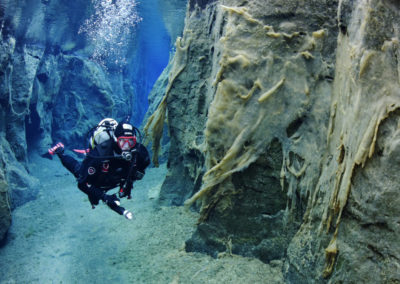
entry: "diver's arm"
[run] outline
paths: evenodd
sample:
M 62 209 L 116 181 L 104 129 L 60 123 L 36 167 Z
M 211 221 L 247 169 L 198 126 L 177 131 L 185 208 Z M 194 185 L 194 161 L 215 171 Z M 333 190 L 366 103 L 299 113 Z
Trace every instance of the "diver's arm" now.
M 119 193 L 119 198 L 128 197 L 129 200 L 131 197 L 131 191 L 133 187 L 133 182 L 137 179 L 135 178 L 136 176 L 136 154 L 135 152 L 132 160 L 129 166 L 129 169 L 127 177 L 125 181 L 125 182 L 122 183 L 121 186 Z
M 92 205 L 97 205 L 99 204 L 99 200 L 102 199 L 105 194 L 102 190 L 93 186 L 90 186 L 86 183 L 78 183 L 78 188 L 83 192 L 88 195 L 89 201 L 90 201 Z
M 86 184 L 79 183 L 81 184 L 78 184 L 78 188 L 82 191 L 87 194 L 92 205 L 97 205 L 99 204 L 99 200 L 101 200 L 106 203 L 108 207 L 120 215 L 125 215 L 125 208 L 124 208 L 118 205 L 120 205 L 119 199 L 114 195 L 109 195 L 104 192 L 100 189 L 97 188 L 93 186 L 89 186 Z M 131 218 L 126 217 L 129 219 Z

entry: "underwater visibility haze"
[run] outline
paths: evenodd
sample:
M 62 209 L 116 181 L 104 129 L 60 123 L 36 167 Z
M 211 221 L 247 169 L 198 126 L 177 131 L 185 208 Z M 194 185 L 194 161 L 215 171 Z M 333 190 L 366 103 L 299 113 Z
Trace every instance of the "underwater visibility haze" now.
M 361 283 L 400 283 L 400 180 L 397 175 L 400 170 L 400 4 L 394 0 L 265 1 L 224 0 L 0 0 L 0 283 Z M 105 117 L 110 119 L 98 126 Z

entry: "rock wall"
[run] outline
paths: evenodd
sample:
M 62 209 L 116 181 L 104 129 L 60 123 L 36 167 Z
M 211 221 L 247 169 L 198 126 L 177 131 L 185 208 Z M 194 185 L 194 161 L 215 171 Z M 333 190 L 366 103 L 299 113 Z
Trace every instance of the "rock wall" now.
M 33 82 L 35 75 L 31 73 L 31 68 L 36 68 L 38 63 L 36 56 L 41 53 L 35 49 L 31 50 L 23 49 L 14 60 L 13 56 L 17 53 L 16 41 L 14 37 L 9 37 L 3 40 L 3 35 L 0 36 L 1 41 L 0 48 L 1 52 L 0 67 L 1 65 L 0 80 L 1 89 L 0 96 L 1 103 L 0 112 L 1 119 L 0 136 L 0 161 L 2 172 L 2 197 L 0 202 L 0 206 L 3 208 L 1 218 L 4 219 L 1 230 L 4 234 L 7 230 L 10 223 L 10 212 L 7 211 L 32 199 L 36 196 L 38 187 L 38 181 L 30 176 L 27 170 L 26 163 L 28 161 L 27 154 L 27 148 L 25 128 L 25 118 L 28 114 L 29 102 L 33 87 Z M 14 85 L 20 91 L 13 93 L 10 87 Z M 19 74 L 13 77 L 12 75 L 14 71 Z M 1 233 L 0 240 L 5 236 Z M 8 64 L 13 61 L 13 65 Z M 32 81 L 25 80 L 27 78 Z
M 209 19 L 205 23 L 204 18 L 194 15 L 193 20 L 188 22 L 183 38 L 178 38 L 176 45 L 176 53 L 169 76 L 169 80 L 166 90 L 167 94 L 163 103 L 168 106 L 168 125 L 171 142 L 169 152 L 169 167 L 173 173 L 168 175 L 162 189 L 163 193 L 160 198 L 161 204 L 182 205 L 185 200 L 198 190 L 202 176 L 203 156 L 197 145 L 203 144 L 204 138 L 203 130 L 207 117 L 207 109 L 212 96 L 212 79 L 211 75 L 214 56 L 214 50 L 213 35 L 209 33 L 211 20 L 214 16 L 211 11 L 208 15 Z M 196 29 L 200 26 L 202 31 Z
M 332 282 L 346 282 L 349 278 L 353 282 L 376 283 L 395 283 L 400 281 L 400 275 L 395 267 L 399 265 L 399 247 L 395 239 L 399 238 L 398 218 L 399 210 L 394 204 L 398 203 L 399 181 L 395 173 L 398 169 L 398 129 L 400 92 L 399 87 L 399 22 L 400 4 L 394 1 L 341 1 L 339 6 L 338 25 L 341 32 L 338 37 L 336 57 L 336 69 L 331 102 L 330 121 L 327 136 L 328 147 L 317 186 L 313 193 L 305 221 L 290 246 L 288 252 L 288 276 L 293 279 L 302 279 L 305 283 L 310 276 L 318 277 L 323 270 L 322 276 L 329 277 Z M 306 254 L 309 262 L 301 262 Z
M 399 262 L 398 194 L 399 182 L 397 176 L 399 81 L 399 21 L 400 6 L 396 1 L 384 0 L 360 1 L 254 1 L 227 0 L 223 1 L 189 1 L 184 34 L 177 42 L 177 52 L 173 60 L 165 95 L 158 108 L 148 122 L 147 129 L 159 138 L 165 116 L 168 122 L 171 146 L 168 164 L 169 172 L 160 195 L 161 204 L 181 204 L 188 198 L 186 205 L 196 205 L 201 214 L 197 230 L 186 244 L 186 250 L 206 252 L 214 256 L 226 252 L 257 257 L 266 262 L 279 260 L 284 263 L 284 276 L 289 283 L 338 282 L 395 283 L 400 281 L 397 269 Z M 155 138 L 152 145 L 156 150 L 159 144 Z
M 1 215 L 0 222 L 0 246 L 7 232 L 9 227 L 11 224 L 11 208 L 10 203 L 11 203 L 8 192 L 8 185 L 6 181 L 2 169 L 0 172 L 0 217 Z

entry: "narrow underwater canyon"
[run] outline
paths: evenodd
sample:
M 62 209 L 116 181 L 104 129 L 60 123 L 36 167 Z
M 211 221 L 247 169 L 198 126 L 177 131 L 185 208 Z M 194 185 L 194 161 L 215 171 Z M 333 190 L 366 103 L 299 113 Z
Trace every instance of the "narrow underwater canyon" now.
M 123 43 L 117 53 L 99 33 L 94 39 L 83 27 L 97 3 L 115 4 L 119 1 L 79 1 L 66 7 L 59 1 L 25 1 L 24 9 L 11 1 L 1 2 L 0 146 L 0 237 L 5 238 L 14 212 L 40 197 L 42 180 L 32 173 L 31 159 L 56 141 L 62 141 L 71 148 L 81 147 L 87 130 L 104 117 L 132 116 L 131 121 L 142 129 L 153 157 L 153 166 L 167 167 L 164 180 L 151 204 L 161 210 L 182 210 L 183 214 L 195 214 L 198 222 L 189 221 L 181 254 L 210 256 L 219 261 L 227 257 L 262 261 L 267 283 L 400 283 L 400 246 L 399 172 L 400 65 L 399 60 L 400 4 L 394 0 L 261 1 L 228 0 L 148 1 L 147 5 L 126 6 L 130 13 L 122 14 L 121 10 L 107 10 L 112 19 L 121 18 L 132 24 L 129 30 L 120 29 Z M 205 279 L 171 277 L 166 281 L 202 283 Z M 114 28 L 125 26 L 123 22 L 114 22 Z

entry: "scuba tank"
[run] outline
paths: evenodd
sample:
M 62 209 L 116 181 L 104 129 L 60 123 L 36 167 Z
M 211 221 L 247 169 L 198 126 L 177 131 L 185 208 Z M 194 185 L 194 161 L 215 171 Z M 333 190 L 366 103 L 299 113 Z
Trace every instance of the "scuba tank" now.
M 95 127 L 88 133 L 91 134 L 91 135 L 89 139 L 89 147 L 90 149 L 94 149 L 97 145 L 102 144 L 102 143 L 111 139 L 115 142 L 114 132 L 118 124 L 119 123 L 115 120 L 111 118 L 105 118 Z

